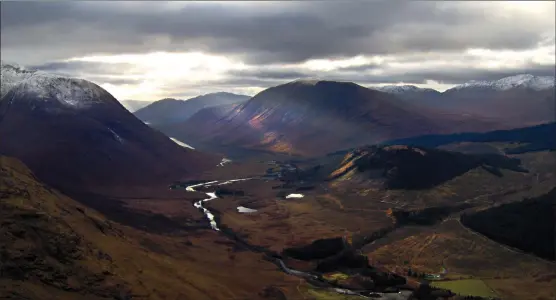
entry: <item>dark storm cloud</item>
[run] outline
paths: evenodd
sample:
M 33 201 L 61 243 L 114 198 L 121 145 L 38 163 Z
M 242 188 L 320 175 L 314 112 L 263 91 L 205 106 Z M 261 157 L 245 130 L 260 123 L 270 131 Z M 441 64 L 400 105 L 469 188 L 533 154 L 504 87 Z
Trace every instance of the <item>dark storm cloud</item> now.
M 400 73 L 391 72 L 380 75 L 375 75 L 368 73 L 357 71 L 365 69 L 366 65 L 358 67 L 348 68 L 344 68 L 348 72 L 336 71 L 318 71 L 299 73 L 300 76 L 290 77 L 275 77 L 271 78 L 262 76 L 257 76 L 260 72 L 254 70 L 249 72 L 252 76 L 230 76 L 230 79 L 219 82 L 223 86 L 261 86 L 263 87 L 281 84 L 297 79 L 304 79 L 315 78 L 323 80 L 344 81 L 351 81 L 363 85 L 368 85 L 388 83 L 393 84 L 399 83 L 414 84 L 424 84 L 429 80 L 447 84 L 459 84 L 473 80 L 484 80 L 491 81 L 518 74 L 529 74 L 537 76 L 555 76 L 556 71 L 553 65 L 541 65 L 532 63 L 522 68 L 511 68 L 500 70 L 493 70 L 469 67 L 463 68 L 459 68 L 423 70 L 417 70 L 407 71 Z M 282 72 L 280 70 L 273 70 L 266 67 L 260 73 L 271 74 Z M 370 70 L 375 68 L 375 64 L 371 64 Z
M 384 64 L 374 63 L 369 63 L 367 64 L 355 66 L 343 67 L 338 68 L 338 71 L 344 71 L 361 72 L 370 71 L 380 69 L 383 65 Z
M 248 4 L 194 3 L 165 4 L 152 2 L 2 2 L 2 46 L 10 55 L 17 56 L 16 50 L 31 46 L 36 56 L 44 55 L 45 59 L 57 59 L 96 53 L 111 53 L 157 51 L 204 51 L 217 54 L 235 55 L 250 63 L 298 62 L 313 58 L 332 57 L 348 57 L 360 54 L 391 54 L 421 51 L 463 49 L 473 47 L 496 49 L 522 49 L 534 47 L 540 40 L 539 26 L 533 23 L 523 26 L 522 20 L 511 20 L 465 3 L 410 2 L 398 1 L 311 2 L 252 3 Z M 31 48 L 19 53 L 22 59 L 32 60 Z
M 75 74 L 76 73 L 88 72 L 99 73 L 105 73 L 109 74 L 115 71 L 129 69 L 133 65 L 125 63 L 105 63 L 99 62 L 77 61 L 55 61 L 36 65 L 27 66 L 28 69 L 41 70 L 41 71 L 58 73 L 60 72 L 71 73 Z
M 104 76 L 88 76 L 87 79 L 94 82 L 98 84 L 104 84 L 106 83 L 114 85 L 128 85 L 137 84 L 143 81 L 142 79 L 122 78 L 116 78 Z
M 114 74 L 123 73 L 128 73 L 122 76 L 136 75 L 140 75 L 129 72 L 122 72 L 122 70 L 129 70 L 130 64 L 122 63 L 108 63 L 79 61 L 56 61 L 37 65 L 26 66 L 27 69 L 37 70 L 51 73 L 66 77 L 81 78 L 85 77 L 85 78 L 98 84 L 127 85 L 138 84 L 143 80 L 139 78 L 121 77 L 114 77 Z
M 284 79 L 270 79 L 250 78 L 230 77 L 230 78 L 213 82 L 209 82 L 191 83 L 183 84 L 183 87 L 172 87 L 168 89 L 175 90 L 186 90 L 190 88 L 201 88 L 209 86 L 215 88 L 219 88 L 224 91 L 230 88 L 237 87 L 247 86 L 264 87 L 269 87 L 278 85 L 286 83 L 294 80 Z
M 351 80 L 357 83 L 364 84 L 390 83 L 393 84 L 401 82 L 411 84 L 423 84 L 430 80 L 445 84 L 459 84 L 475 80 L 482 80 L 491 81 L 519 74 L 529 74 L 537 76 L 555 76 L 555 71 L 554 66 L 536 65 L 531 65 L 525 68 L 491 69 L 493 70 L 477 68 L 447 69 L 423 70 L 416 70 L 399 74 L 393 73 L 382 75 L 350 74 L 334 75 L 335 80 Z
M 555 76 L 555 71 L 554 66 L 540 66 L 533 66 L 526 68 L 518 68 L 499 70 L 477 69 L 471 69 L 457 70 L 457 72 L 441 71 L 422 72 L 415 75 L 414 79 L 425 78 L 447 84 L 457 84 L 474 80 L 484 80 L 489 81 L 496 80 L 518 74 L 529 74 L 537 76 Z
M 232 71 L 227 74 L 235 77 L 248 78 L 275 79 L 291 79 L 304 78 L 310 76 L 307 72 L 294 71 L 284 70 L 276 69 L 278 70 L 271 70 L 264 68 L 265 69 L 253 70 L 244 70 Z

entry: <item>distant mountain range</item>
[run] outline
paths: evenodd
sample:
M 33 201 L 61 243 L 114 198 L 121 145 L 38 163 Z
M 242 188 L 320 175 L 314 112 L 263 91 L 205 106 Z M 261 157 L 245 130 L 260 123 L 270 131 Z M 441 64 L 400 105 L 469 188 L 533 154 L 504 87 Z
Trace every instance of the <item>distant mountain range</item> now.
M 224 151 L 237 148 L 304 155 L 317 155 L 336 150 L 345 145 L 358 145 L 378 142 L 394 138 L 407 137 L 429 133 L 444 133 L 464 131 L 486 130 L 497 126 L 493 123 L 479 118 L 471 118 L 416 109 L 393 95 L 366 88 L 353 83 L 345 82 L 300 80 L 266 89 L 224 115 L 202 110 L 184 122 L 172 124 L 152 124 L 166 134 L 200 149 L 208 151 Z
M 128 111 L 109 93 L 97 85 L 85 80 L 63 77 L 37 71 L 28 71 L 15 66 L 2 64 L 2 96 L 0 103 L 0 154 L 18 158 L 33 170 L 46 183 L 66 191 L 97 191 L 104 189 L 162 184 L 163 186 L 174 180 L 203 171 L 208 166 L 214 167 L 219 159 L 180 146 L 161 133 L 147 126 Z
M 124 100 L 119 102 L 129 111 L 133 113 L 138 110 L 151 104 L 153 102 L 151 101 L 129 100 Z
M 443 92 L 428 88 L 424 89 L 413 86 L 393 86 L 375 87 L 374 89 L 394 94 L 412 105 L 462 114 L 470 114 L 497 119 L 511 126 L 525 126 L 554 121 L 556 117 L 555 103 L 554 76 L 535 76 L 528 74 L 522 74 L 491 81 L 471 81 L 454 87 Z
M 253 97 L 221 93 L 204 95 L 190 100 L 163 100 L 144 108 L 142 121 L 131 113 L 108 92 L 90 81 L 48 74 L 2 63 L 0 98 L 0 279 L 0 295 L 13 299 L 269 299 L 334 298 L 334 294 L 403 299 L 469 298 L 419 283 L 423 277 L 443 266 L 458 276 L 488 279 L 493 285 L 490 295 L 523 299 L 550 299 L 554 280 L 554 265 L 506 248 L 484 237 L 553 260 L 554 165 L 556 123 L 506 130 L 489 131 L 537 121 L 534 113 L 546 109 L 541 97 L 555 88 L 541 88 L 543 80 L 513 80 L 514 84 L 469 86 L 442 93 L 410 87 L 383 88 L 383 92 L 347 82 L 299 80 L 264 90 Z M 461 99 L 468 110 L 478 100 L 499 115 L 495 118 L 456 108 Z M 497 106 L 504 101 L 520 103 L 519 110 L 530 117 L 521 119 Z M 426 96 L 417 101 L 409 95 L 429 95 L 449 104 L 441 108 Z M 204 150 L 249 158 L 227 160 Z M 534 289 L 505 289 L 516 282 Z M 516 204 L 503 204 L 541 195 L 536 199 Z M 453 93 L 459 97 L 444 98 Z
M 463 84 L 457 85 L 445 91 L 445 93 L 448 93 L 456 91 L 476 89 L 489 90 L 495 90 L 502 91 L 517 88 L 535 90 L 544 90 L 554 88 L 555 84 L 553 76 L 536 76 L 529 74 L 521 74 L 503 78 L 498 80 L 490 81 L 470 81 Z M 370 87 L 373 89 L 397 94 L 414 93 L 424 93 L 428 92 L 437 93 L 442 93 L 434 89 L 428 88 L 420 88 L 413 85 L 386 85 L 388 86 L 376 87 Z
M 235 94 L 223 92 L 212 93 L 199 96 L 185 100 L 180 100 L 169 98 L 156 101 L 149 105 L 136 111 L 135 114 L 138 118 L 151 125 L 159 124 L 181 122 L 186 120 L 202 109 L 206 108 L 215 107 L 221 105 L 229 105 L 241 103 L 248 100 L 249 96 Z
M 133 113 L 136 117 L 175 140 L 180 141 L 198 150 L 228 154 L 246 151 L 257 151 L 307 156 L 316 156 L 360 145 L 431 134 L 450 134 L 462 132 L 479 132 L 528 126 L 554 121 L 554 78 L 528 75 L 517 75 L 494 81 L 474 81 L 460 85 L 441 93 L 432 89 L 423 89 L 412 86 L 388 86 L 370 89 L 353 83 L 315 80 L 299 80 L 267 89 L 252 97 L 223 92 L 208 94 L 186 100 L 164 99 L 150 104 Z M 56 135 L 67 129 L 57 129 L 67 115 L 67 128 L 83 126 L 96 128 L 90 131 L 107 131 L 103 137 L 113 136 L 110 144 L 117 142 L 126 147 L 130 146 L 118 140 L 137 139 L 132 149 L 152 147 L 153 143 L 145 141 L 161 133 L 154 131 L 146 133 L 144 127 L 107 92 L 87 81 L 60 77 L 4 64 L 2 68 L 2 94 L 11 101 L 3 101 L 2 126 L 6 132 L 15 133 L 14 128 L 22 132 L 40 118 L 25 115 L 41 113 L 41 121 L 52 127 Z M 30 136 L 43 134 L 39 129 L 19 139 L 31 142 Z M 176 144 L 167 139 L 159 147 L 169 144 L 175 149 Z M 137 105 L 137 101 L 121 101 L 127 105 Z M 51 124 L 54 117 L 59 118 L 59 123 Z M 5 151 L 20 152 L 16 151 L 5 146 Z M 188 150 L 178 147 L 180 154 Z M 22 158 L 25 163 L 33 167 L 31 163 Z M 139 138 L 139 132 L 146 135 Z

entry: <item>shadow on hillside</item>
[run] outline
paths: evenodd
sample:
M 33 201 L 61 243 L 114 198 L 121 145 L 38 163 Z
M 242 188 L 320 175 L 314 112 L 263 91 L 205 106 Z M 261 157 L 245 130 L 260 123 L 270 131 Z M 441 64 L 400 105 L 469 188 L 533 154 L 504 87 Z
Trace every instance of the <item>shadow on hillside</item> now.
M 405 145 L 418 146 L 433 148 L 449 144 L 466 142 L 485 143 L 493 142 L 516 143 L 525 144 L 514 148 L 509 148 L 504 150 L 506 154 L 518 154 L 537 151 L 552 151 L 556 150 L 556 139 L 552 138 L 556 135 L 556 123 L 550 123 L 529 127 L 507 130 L 500 130 L 483 133 L 463 133 L 444 135 L 427 135 L 389 141 L 383 144 L 388 145 L 401 144 Z
M 66 193 L 67 195 L 85 205 L 100 212 L 108 218 L 113 221 L 142 231 L 159 234 L 165 234 L 174 233 L 178 231 L 185 230 L 189 231 L 208 228 L 208 223 L 200 223 L 184 218 L 170 218 L 161 214 L 153 213 L 145 213 L 133 210 L 126 207 L 125 203 L 117 198 L 103 195 L 88 193 Z
M 466 226 L 496 241 L 534 254 L 540 257 L 551 260 L 556 260 L 556 215 L 554 210 L 556 207 L 556 187 L 548 193 L 539 197 L 518 202 L 506 204 L 472 214 L 463 214 L 460 221 Z
M 455 152 L 406 146 L 371 146 L 357 149 L 349 153 L 343 163 L 330 179 L 336 179 L 354 170 L 367 179 L 380 181 L 385 189 L 428 189 L 443 183 L 479 167 L 498 177 L 504 176 L 501 170 L 509 170 L 517 172 L 529 172 L 522 167 L 520 159 L 494 154 L 466 154 Z

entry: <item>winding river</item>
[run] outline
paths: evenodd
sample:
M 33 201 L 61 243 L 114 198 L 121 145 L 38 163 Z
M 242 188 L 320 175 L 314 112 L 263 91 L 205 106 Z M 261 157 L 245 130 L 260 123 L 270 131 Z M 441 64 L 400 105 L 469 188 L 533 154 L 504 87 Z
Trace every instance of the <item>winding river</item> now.
M 306 279 L 306 280 L 318 283 L 320 286 L 325 285 L 329 291 L 345 295 L 351 295 L 366 298 L 370 298 L 380 300 L 407 300 L 412 293 L 408 291 L 401 291 L 398 293 L 381 293 L 365 290 L 353 290 L 340 288 L 325 280 L 320 276 L 306 272 L 301 271 L 290 268 L 284 263 L 282 259 L 266 252 L 267 258 L 279 267 L 284 273 Z M 210 227 L 215 231 L 222 232 L 222 231 L 217 222 L 213 213 L 202 205 L 204 203 L 218 198 L 215 191 L 210 192 L 206 192 L 207 198 L 194 202 L 195 207 L 203 211 L 210 223 Z M 191 185 L 186 187 L 186 191 L 192 192 L 196 192 L 195 188 L 201 187 L 205 188 L 207 187 L 224 185 L 247 180 L 257 179 L 259 178 L 242 178 L 223 181 L 213 181 Z M 255 247 L 242 240 L 237 240 L 248 247 Z M 304 195 L 298 194 L 292 194 L 296 196 L 285 198 L 300 198 Z M 364 294 L 373 294 L 372 298 Z

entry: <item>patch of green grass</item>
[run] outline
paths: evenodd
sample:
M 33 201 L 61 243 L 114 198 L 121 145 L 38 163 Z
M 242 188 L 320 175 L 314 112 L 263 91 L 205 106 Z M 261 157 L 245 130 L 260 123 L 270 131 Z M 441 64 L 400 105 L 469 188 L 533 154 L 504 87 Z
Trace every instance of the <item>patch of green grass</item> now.
M 360 298 L 359 296 L 347 295 L 343 295 L 330 291 L 324 290 L 320 290 L 309 288 L 307 291 L 308 295 L 312 297 L 312 299 L 319 300 L 350 300 Z
M 345 280 L 349 278 L 350 277 L 346 274 L 342 273 L 332 273 L 334 274 L 330 274 L 324 275 L 324 278 L 331 281 L 338 280 Z
M 480 279 L 462 279 L 464 280 L 444 281 L 436 281 L 431 283 L 431 287 L 432 286 L 444 289 L 448 289 L 457 294 L 469 296 L 492 297 L 497 297 L 498 295 L 488 286 Z

